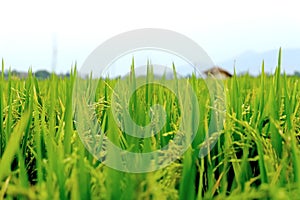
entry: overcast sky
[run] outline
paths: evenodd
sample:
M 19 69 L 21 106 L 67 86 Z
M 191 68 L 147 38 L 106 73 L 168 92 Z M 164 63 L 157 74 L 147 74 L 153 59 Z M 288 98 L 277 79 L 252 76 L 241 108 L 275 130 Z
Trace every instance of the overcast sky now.
M 139 28 L 160 28 L 169 29 L 183 34 L 194 40 L 206 51 L 213 61 L 218 62 L 222 61 L 249 50 L 260 52 L 272 49 L 287 48 L 300 48 L 300 20 L 299 7 L 297 1 L 264 1 L 260 0 L 242 1 L 235 0 L 217 1 L 171 1 L 165 0 L 137 1 L 133 0 L 119 1 L 60 1 L 56 0 L 46 1 L 11 1 L 1 1 L 0 6 L 0 57 L 4 58 L 7 70 L 10 66 L 14 69 L 26 71 L 31 66 L 33 70 L 44 69 L 52 70 L 53 43 L 57 44 L 57 72 L 66 72 L 77 61 L 79 67 L 93 50 L 104 41 L 117 34 Z

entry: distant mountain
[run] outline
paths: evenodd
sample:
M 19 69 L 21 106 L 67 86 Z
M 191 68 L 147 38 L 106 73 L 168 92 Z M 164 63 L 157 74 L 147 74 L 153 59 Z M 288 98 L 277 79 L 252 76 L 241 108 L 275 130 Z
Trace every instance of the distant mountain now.
M 151 69 L 152 67 L 154 77 L 159 79 L 165 76 L 166 79 L 170 79 L 174 78 L 174 74 L 173 70 L 169 65 L 169 67 L 161 65 L 155 64 L 156 65 L 151 65 Z M 203 73 L 204 69 L 203 71 L 199 71 L 199 70 L 195 72 L 195 69 L 191 66 L 180 65 L 178 66 L 175 65 L 175 67 L 176 73 L 178 78 L 188 77 L 192 75 L 193 73 L 197 75 L 195 76 L 201 77 L 205 77 L 205 74 Z M 136 68 L 135 69 L 135 73 L 136 77 L 145 77 L 147 74 L 147 65 L 143 65 Z M 122 77 L 126 77 L 130 75 L 130 72 L 126 74 Z
M 279 50 L 271 50 L 259 53 L 252 51 L 248 51 L 236 56 L 231 59 L 221 62 L 217 62 L 216 64 L 227 70 L 232 73 L 234 70 L 234 65 L 238 74 L 248 72 L 253 75 L 258 75 L 261 71 L 262 62 L 264 59 L 265 67 L 265 71 L 269 73 L 273 73 L 277 65 L 278 61 L 278 56 Z M 286 72 L 288 74 L 294 74 L 295 71 L 300 71 L 300 48 L 296 48 L 294 49 L 282 49 L 282 72 Z
M 160 77 L 164 76 L 168 79 L 174 78 L 173 77 L 173 70 L 172 68 L 161 65 L 151 65 L 151 69 L 152 67 L 154 77 L 158 78 L 162 78 Z M 144 66 L 140 66 L 136 68 L 135 69 L 135 76 L 138 77 L 146 77 L 147 75 L 147 65 L 142 65 Z M 130 72 L 129 72 L 122 77 L 126 77 L 130 75 Z

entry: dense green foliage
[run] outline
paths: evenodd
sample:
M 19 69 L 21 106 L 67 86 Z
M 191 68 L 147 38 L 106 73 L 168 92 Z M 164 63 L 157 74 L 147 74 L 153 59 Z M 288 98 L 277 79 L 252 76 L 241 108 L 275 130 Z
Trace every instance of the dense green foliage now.
M 267 76 L 263 73 L 256 78 L 245 75 L 224 80 L 226 96 L 226 119 L 216 145 L 208 155 L 202 158 L 197 157 L 200 148 L 203 144 L 205 134 L 208 130 L 210 108 L 208 92 L 203 80 L 193 76 L 186 80 L 192 85 L 198 97 L 200 117 L 196 137 L 184 155 L 165 168 L 150 173 L 125 173 L 107 167 L 88 152 L 79 138 L 74 121 L 74 112 L 72 104 L 72 90 L 77 74 L 72 72 L 69 78 L 60 78 L 54 75 L 45 80 L 38 80 L 29 73 L 28 79 L 20 80 L 10 75 L 7 80 L 2 73 L 0 81 L 0 198 L 58 199 L 209 199 L 213 198 L 218 199 L 283 199 L 300 197 L 300 156 L 299 152 L 300 126 L 300 86 L 296 77 L 287 77 L 280 74 L 280 58 L 277 70 L 273 76 Z M 147 113 L 149 107 L 143 106 L 145 102 L 159 103 L 165 107 L 168 116 L 166 126 L 155 136 L 148 141 L 137 141 L 124 135 L 113 122 L 110 105 L 113 86 L 117 80 L 100 80 L 97 86 L 96 108 L 98 112 L 98 119 L 104 134 L 111 135 L 115 132 L 119 132 L 119 136 L 109 138 L 121 146 L 129 143 L 131 151 L 138 151 L 142 142 L 144 149 L 158 148 L 172 139 L 180 113 L 175 96 L 157 87 L 145 88 L 132 95 L 133 110 L 131 114 L 138 124 L 145 125 L 149 121 Z M 84 80 L 88 86 L 90 80 Z

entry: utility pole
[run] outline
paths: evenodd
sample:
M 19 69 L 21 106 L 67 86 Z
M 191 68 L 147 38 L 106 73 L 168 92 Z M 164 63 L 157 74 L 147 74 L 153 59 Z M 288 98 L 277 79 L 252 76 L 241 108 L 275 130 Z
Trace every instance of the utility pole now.
M 52 72 L 55 72 L 57 63 L 57 37 L 56 33 L 53 33 L 52 38 Z

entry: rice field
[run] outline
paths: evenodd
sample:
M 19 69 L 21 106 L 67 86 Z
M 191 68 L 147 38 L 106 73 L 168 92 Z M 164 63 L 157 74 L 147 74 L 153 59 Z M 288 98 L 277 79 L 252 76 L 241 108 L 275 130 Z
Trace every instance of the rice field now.
M 300 109 L 300 89 L 299 78 L 283 75 L 280 67 L 281 59 L 279 54 L 278 65 L 273 75 L 266 75 L 262 63 L 262 73 L 258 78 L 247 75 L 240 76 L 234 75 L 231 79 L 222 80 L 224 84 L 225 99 L 220 99 L 225 103 L 226 112 L 211 107 L 209 91 L 203 79 L 192 76 L 188 78 L 172 80 L 172 84 L 189 83 L 195 92 L 199 106 L 196 123 L 187 126 L 197 134 L 183 155 L 177 155 L 179 146 L 169 149 L 166 159 L 173 155 L 177 156 L 174 162 L 165 167 L 151 172 L 133 173 L 123 172 L 106 166 L 103 161 L 94 157 L 89 151 L 98 145 L 83 142 L 77 127 L 77 119 L 73 99 L 76 81 L 88 88 L 96 81 L 96 94 L 90 98 L 96 114 L 92 120 L 96 120 L 101 130 L 100 136 L 105 136 L 120 148 L 134 152 L 149 152 L 158 149 L 171 142 L 177 134 L 185 134 L 176 132 L 184 112 L 174 94 L 165 88 L 154 85 L 143 87 L 129 97 L 130 103 L 129 112 L 133 120 L 143 127 L 151 122 L 151 105 L 160 104 L 166 111 L 166 122 L 155 136 L 140 139 L 125 134 L 114 120 L 114 115 L 122 116 L 122 109 L 112 109 L 114 87 L 120 79 L 78 79 L 75 66 L 69 78 L 63 78 L 53 75 L 45 80 L 37 80 L 29 70 L 29 78 L 19 79 L 9 74 L 8 79 L 4 78 L 4 62 L 2 62 L 2 72 L 0 82 L 0 199 L 173 199 L 300 199 Z M 213 119 L 212 114 L 224 114 L 222 129 L 217 132 L 218 138 L 215 145 L 206 156 L 198 157 L 201 147 L 208 145 L 205 141 L 206 133 L 211 131 L 210 135 L 217 134 L 208 128 Z M 128 81 L 138 82 L 138 78 L 133 75 Z M 189 112 L 193 111 L 193 107 L 188 107 Z M 146 78 L 152 78 L 150 73 Z M 120 107 L 124 107 L 119 100 Z

